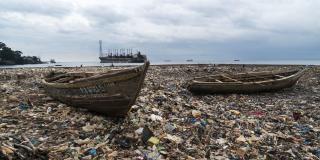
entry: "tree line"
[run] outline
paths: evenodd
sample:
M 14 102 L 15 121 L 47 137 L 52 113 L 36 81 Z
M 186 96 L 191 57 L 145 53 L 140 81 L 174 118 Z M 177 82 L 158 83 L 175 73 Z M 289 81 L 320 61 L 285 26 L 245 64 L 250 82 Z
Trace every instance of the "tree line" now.
M 22 52 L 17 50 L 13 50 L 4 43 L 2 42 L 0 42 L 0 65 L 8 65 L 25 64 L 38 64 L 43 63 L 39 57 L 33 56 L 22 56 L 23 53 Z

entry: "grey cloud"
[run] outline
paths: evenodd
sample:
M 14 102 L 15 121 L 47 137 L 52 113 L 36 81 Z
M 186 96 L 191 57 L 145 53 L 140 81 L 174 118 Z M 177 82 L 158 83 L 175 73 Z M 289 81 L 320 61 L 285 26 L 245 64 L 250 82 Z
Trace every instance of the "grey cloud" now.
M 57 60 L 73 60 L 72 55 L 77 55 L 78 59 L 91 60 L 97 60 L 98 45 L 97 41 L 102 38 L 105 48 L 119 48 L 124 47 L 140 49 L 148 53 L 151 58 L 156 59 L 164 56 L 169 58 L 198 57 L 205 59 L 234 58 L 255 59 L 273 57 L 275 56 L 285 58 L 297 57 L 295 58 L 320 57 L 316 53 L 320 50 L 318 46 L 320 30 L 319 10 L 320 2 L 315 0 L 302 1 L 298 0 L 287 0 L 283 1 L 269 0 L 259 0 L 255 1 L 245 0 L 228 0 L 224 1 L 214 0 L 178 0 L 174 1 L 168 0 L 143 0 L 134 2 L 128 0 L 106 1 L 93 0 L 89 1 L 84 0 L 70 1 L 56 0 L 50 1 L 32 0 L 26 1 L 12 0 L 10 1 L 0 1 L 1 10 L 0 21 L 0 37 L 14 47 L 30 54 L 39 55 L 45 58 L 51 58 L 55 56 Z
M 90 21 L 94 22 L 94 25 L 99 28 L 99 27 L 103 28 L 106 26 L 111 25 L 117 23 L 125 22 L 129 18 L 128 15 L 122 13 L 116 10 L 110 6 L 96 6 L 92 7 L 86 8 L 80 11 L 83 16 L 88 18 Z
M 2 11 L 11 12 L 25 13 L 36 14 L 58 17 L 62 17 L 72 11 L 72 4 L 66 4 L 65 2 L 63 3 L 60 1 L 53 0 L 47 1 L 34 0 L 30 1 L 11 0 L 9 1 L 0 1 L 0 4 Z

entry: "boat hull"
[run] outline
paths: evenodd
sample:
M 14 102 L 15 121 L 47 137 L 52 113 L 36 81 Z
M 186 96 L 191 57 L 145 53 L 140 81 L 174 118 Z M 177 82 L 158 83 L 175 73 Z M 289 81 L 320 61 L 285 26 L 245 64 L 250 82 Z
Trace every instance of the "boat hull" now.
M 122 72 L 119 72 L 115 74 L 107 75 L 70 84 L 60 83 L 50 83 L 45 81 L 43 82 L 45 90 L 51 97 L 71 106 L 85 108 L 91 111 L 109 116 L 125 116 L 135 102 L 143 83 L 149 63 L 147 61 L 144 65 L 133 69 Z
M 301 71 L 287 77 L 285 77 L 273 80 L 268 80 L 252 82 L 221 82 L 223 83 L 214 82 L 192 81 L 188 87 L 188 88 L 191 92 L 199 94 L 204 94 L 211 93 L 213 94 L 218 93 L 248 93 L 269 92 L 276 91 L 291 87 L 296 84 L 299 79 L 303 74 L 303 71 Z

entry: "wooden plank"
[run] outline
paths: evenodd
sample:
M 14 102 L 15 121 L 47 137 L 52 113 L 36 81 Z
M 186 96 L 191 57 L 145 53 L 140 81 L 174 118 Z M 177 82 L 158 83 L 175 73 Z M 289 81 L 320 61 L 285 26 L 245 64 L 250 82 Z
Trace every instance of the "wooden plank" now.
M 67 76 L 67 74 L 58 74 L 60 75 L 55 75 L 57 76 L 47 78 L 46 81 L 49 82 L 55 81 L 61 78 L 63 78 Z
M 286 76 L 276 75 L 278 74 L 274 75 L 275 76 L 280 78 L 284 78 Z
M 74 79 L 74 77 L 70 76 L 71 77 L 66 77 L 58 79 L 59 80 L 52 81 L 52 83 L 64 83 L 69 82 L 69 81 Z
M 247 77 L 242 77 L 239 79 L 243 79 L 241 80 L 245 81 L 251 80 L 256 81 L 254 80 L 259 81 L 269 79 L 271 80 L 273 75 L 270 74 L 258 76 L 254 74 L 246 73 L 245 75 L 249 76 Z
M 243 82 L 229 77 L 225 75 L 220 75 L 223 77 L 227 79 L 231 80 L 235 82 L 243 83 Z

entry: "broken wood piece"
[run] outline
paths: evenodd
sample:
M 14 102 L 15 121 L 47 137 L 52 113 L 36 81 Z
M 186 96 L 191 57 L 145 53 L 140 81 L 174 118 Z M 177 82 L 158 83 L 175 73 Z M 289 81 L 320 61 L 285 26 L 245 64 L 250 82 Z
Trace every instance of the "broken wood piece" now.
M 25 145 L 14 143 L 13 145 L 16 147 L 20 147 L 25 149 L 31 152 L 34 152 L 33 149 Z
M 34 153 L 35 151 L 36 153 L 37 148 L 33 145 L 29 138 L 24 135 L 22 135 L 23 139 L 28 142 L 28 143 L 31 147 Z

